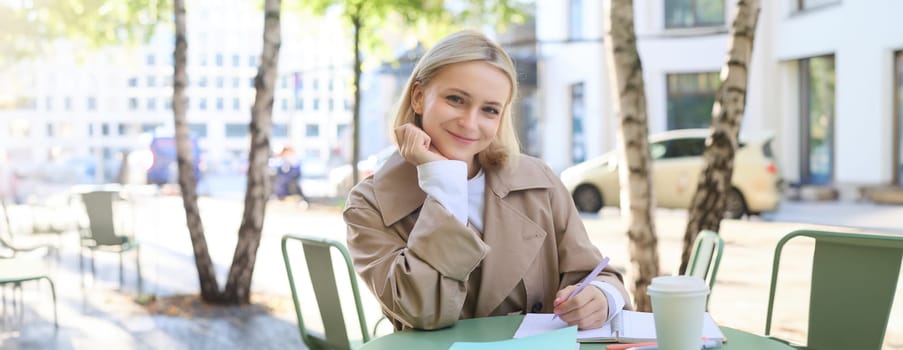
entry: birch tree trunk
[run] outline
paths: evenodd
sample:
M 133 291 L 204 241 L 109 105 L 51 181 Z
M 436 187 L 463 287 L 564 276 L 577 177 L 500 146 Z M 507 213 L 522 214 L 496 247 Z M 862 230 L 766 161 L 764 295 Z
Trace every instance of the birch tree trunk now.
M 652 214 L 654 200 L 651 183 L 651 163 L 648 142 L 646 102 L 641 62 L 637 50 L 633 16 L 633 0 L 612 0 L 606 2 L 608 18 L 606 22 L 606 58 L 611 83 L 617 96 L 613 99 L 616 112 L 620 120 L 618 134 L 621 163 L 619 167 L 622 196 L 622 211 L 629 222 L 628 232 L 630 253 L 634 280 L 633 291 L 637 309 L 641 311 L 651 311 L 651 304 L 646 290 L 652 278 L 659 274 L 659 260 L 657 248 L 657 241 Z
M 281 0 L 266 0 L 264 6 L 264 22 L 263 45 L 259 69 L 255 79 L 256 96 L 252 111 L 252 119 L 250 125 L 251 138 L 249 156 L 249 164 L 243 216 L 239 231 L 239 237 L 224 292 L 224 299 L 227 303 L 250 304 L 250 287 L 263 226 L 266 206 L 270 193 L 270 188 L 267 165 L 269 156 L 275 81 L 277 77 L 278 57 L 281 41 L 280 18 Z
M 724 216 L 726 194 L 731 187 L 734 158 L 738 145 L 738 136 L 745 109 L 749 69 L 757 21 L 760 8 L 759 0 L 737 0 L 737 11 L 730 31 L 726 61 L 721 72 L 721 81 L 712 110 L 712 123 L 703 156 L 704 166 L 689 210 L 688 221 L 684 237 L 680 268 L 682 274 L 687 268 L 688 261 L 697 232 L 705 229 L 719 232 L 721 220 Z
M 175 37 L 173 93 L 173 106 L 178 169 L 178 177 L 186 218 L 187 226 L 191 239 L 201 290 L 201 299 L 210 302 L 217 302 L 221 297 L 212 261 L 209 254 L 198 206 L 196 188 L 197 180 L 193 165 L 195 161 L 191 143 L 189 139 L 189 130 L 186 118 L 187 103 L 185 93 L 185 89 L 187 85 L 187 37 L 186 14 L 184 0 L 174 0 Z

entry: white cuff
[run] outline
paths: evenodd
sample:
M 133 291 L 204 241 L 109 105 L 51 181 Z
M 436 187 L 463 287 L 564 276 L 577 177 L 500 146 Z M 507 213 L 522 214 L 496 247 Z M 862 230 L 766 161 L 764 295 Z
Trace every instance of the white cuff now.
M 623 297 L 618 289 L 612 285 L 606 282 L 593 280 L 591 284 L 601 290 L 606 297 L 608 302 L 609 310 L 608 316 L 606 322 L 610 321 L 615 316 L 624 308 L 625 304 Z
M 467 178 L 467 166 L 465 162 L 456 160 L 442 160 L 428 162 L 417 166 L 419 186 L 425 192 L 436 200 L 464 225 L 467 224 L 468 205 Z

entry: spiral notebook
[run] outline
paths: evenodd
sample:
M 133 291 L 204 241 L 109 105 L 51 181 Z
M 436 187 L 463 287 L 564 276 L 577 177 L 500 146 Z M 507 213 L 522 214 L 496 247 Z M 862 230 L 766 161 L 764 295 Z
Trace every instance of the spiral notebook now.
M 617 316 L 600 328 L 578 331 L 576 339 L 580 342 L 606 342 L 629 343 L 652 341 L 656 341 L 656 335 L 654 319 L 652 313 L 621 310 Z M 537 314 L 531 313 L 526 315 L 513 337 L 520 338 L 568 327 L 566 323 L 560 319 L 553 319 L 553 314 Z M 725 337 L 708 312 L 704 314 L 703 337 L 725 341 Z

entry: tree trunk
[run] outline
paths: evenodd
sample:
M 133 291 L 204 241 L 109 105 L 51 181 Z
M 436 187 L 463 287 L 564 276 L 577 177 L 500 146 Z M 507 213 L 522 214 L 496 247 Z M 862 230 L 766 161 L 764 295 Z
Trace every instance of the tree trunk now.
M 686 271 L 690 253 L 697 233 L 704 229 L 719 232 L 721 220 L 724 216 L 726 192 L 731 188 L 734 156 L 738 146 L 738 135 L 745 109 L 749 65 L 753 47 L 754 37 L 759 10 L 759 0 L 738 0 L 736 16 L 730 32 L 726 62 L 722 69 L 721 80 L 712 112 L 712 123 L 703 156 L 704 165 L 689 212 L 688 222 L 684 237 L 680 268 L 681 274 Z
M 354 75 L 353 79 L 354 99 L 354 106 L 352 122 L 352 132 L 353 136 L 352 145 L 352 157 L 351 161 L 352 169 L 352 185 L 356 184 L 360 181 L 359 174 L 358 164 L 360 157 L 360 117 L 361 109 L 360 102 L 361 96 L 360 89 L 361 67 L 360 40 L 360 31 L 362 28 L 362 21 L 360 15 L 360 6 L 359 4 L 355 15 L 353 15 L 351 20 L 354 28 Z
M 189 130 L 186 118 L 186 102 L 185 90 L 187 83 L 187 44 L 186 13 L 184 0 L 175 0 L 173 8 L 176 27 L 175 38 L 176 43 L 174 53 L 174 80 L 173 105 L 178 171 L 178 180 L 181 190 L 187 225 L 192 243 L 201 290 L 201 296 L 205 301 L 214 302 L 220 298 L 220 293 L 212 261 L 209 254 L 197 201 L 196 185 L 197 181 L 193 165 L 195 161 L 193 155 L 192 144 L 189 139 Z
M 617 95 L 613 102 L 621 124 L 618 132 L 620 157 L 622 161 L 619 167 L 621 189 L 627 193 L 621 196 L 623 210 L 629 223 L 628 234 L 630 251 L 634 280 L 633 292 L 637 309 L 641 311 L 651 311 L 651 305 L 646 290 L 652 278 L 659 274 L 659 262 L 656 237 L 652 213 L 654 201 L 651 183 L 651 163 L 648 142 L 646 102 L 641 62 L 637 50 L 634 28 L 632 0 L 613 0 L 606 2 L 609 18 L 606 22 L 606 54 L 610 79 Z
M 267 165 L 269 157 L 275 82 L 277 78 L 278 56 L 281 43 L 280 18 L 281 0 L 265 0 L 263 46 L 259 68 L 255 80 L 256 95 L 252 111 L 252 119 L 250 125 L 251 138 L 249 156 L 249 164 L 243 216 L 239 231 L 239 239 L 235 250 L 224 293 L 224 302 L 231 304 L 250 304 L 250 288 L 265 215 L 266 204 L 270 194 L 270 188 Z

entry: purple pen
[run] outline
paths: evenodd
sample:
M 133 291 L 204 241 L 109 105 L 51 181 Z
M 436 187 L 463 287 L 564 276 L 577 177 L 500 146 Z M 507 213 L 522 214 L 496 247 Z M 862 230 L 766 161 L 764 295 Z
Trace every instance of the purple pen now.
M 583 290 L 602 270 L 608 263 L 610 259 L 606 256 L 594 269 L 594 270 L 587 275 L 568 296 L 565 301 L 569 300 Z M 556 314 L 553 315 L 553 320 L 559 316 Z

